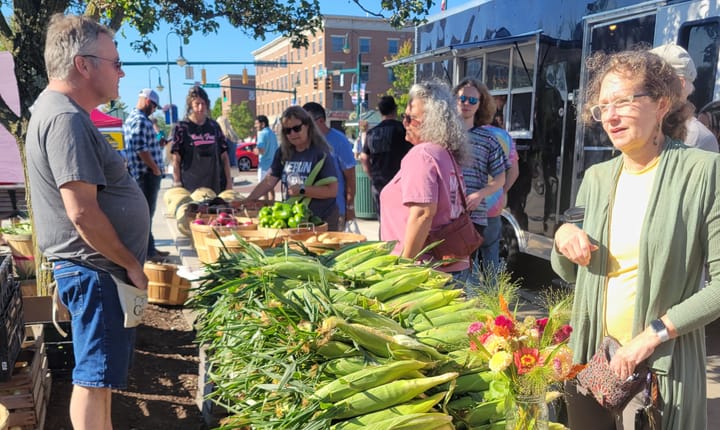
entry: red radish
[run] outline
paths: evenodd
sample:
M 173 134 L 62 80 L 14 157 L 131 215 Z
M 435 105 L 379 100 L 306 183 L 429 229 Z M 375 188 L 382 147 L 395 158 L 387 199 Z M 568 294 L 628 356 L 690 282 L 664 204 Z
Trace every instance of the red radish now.
M 198 225 L 206 225 L 206 224 L 205 220 L 199 218 L 192 221 L 194 222 L 191 223 Z

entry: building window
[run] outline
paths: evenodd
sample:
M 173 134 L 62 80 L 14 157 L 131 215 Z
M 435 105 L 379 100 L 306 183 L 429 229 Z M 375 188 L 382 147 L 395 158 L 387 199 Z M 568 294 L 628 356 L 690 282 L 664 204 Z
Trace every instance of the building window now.
M 397 78 L 396 77 L 392 68 L 388 68 L 387 70 L 388 74 L 388 83 L 392 84 Z
M 309 74 L 308 73 L 308 69 L 305 69 L 305 84 L 306 86 L 309 82 L 309 77 L 308 79 Z
M 306 46 L 304 49 L 304 57 L 307 58 L 308 56 L 308 49 Z
M 394 55 L 398 53 L 399 51 L 399 47 L 400 43 L 399 39 L 388 39 L 388 54 L 390 55 Z
M 343 52 L 343 48 L 345 44 L 345 37 L 343 36 L 331 36 L 331 51 L 335 53 L 339 53 Z
M 333 94 L 332 107 L 333 110 L 342 110 L 344 107 L 344 94 L 341 92 L 334 92 Z
M 337 88 L 341 87 L 341 77 L 342 76 L 338 75 L 337 76 L 333 75 L 332 77 L 333 81 L 332 87 Z M 344 62 L 332 62 L 332 70 L 339 70 L 344 68 Z
M 360 53 L 365 54 L 366 54 L 370 53 L 371 45 L 371 39 L 362 37 L 359 40 Z
M 318 44 L 318 52 L 322 52 L 323 48 L 323 39 L 321 38 L 317 40 Z
M 362 82 L 369 82 L 370 78 L 369 74 L 370 68 L 371 67 L 367 64 L 362 64 L 360 70 L 361 74 L 360 78 Z

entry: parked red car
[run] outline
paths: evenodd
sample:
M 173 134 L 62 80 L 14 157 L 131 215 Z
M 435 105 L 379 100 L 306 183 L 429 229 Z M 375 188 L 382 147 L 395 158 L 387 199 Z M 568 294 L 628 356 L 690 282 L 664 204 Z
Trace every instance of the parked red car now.
M 253 151 L 256 146 L 256 142 L 238 142 L 236 149 L 236 156 L 238 169 L 241 171 L 247 171 L 254 168 L 257 168 L 258 164 L 258 156 Z

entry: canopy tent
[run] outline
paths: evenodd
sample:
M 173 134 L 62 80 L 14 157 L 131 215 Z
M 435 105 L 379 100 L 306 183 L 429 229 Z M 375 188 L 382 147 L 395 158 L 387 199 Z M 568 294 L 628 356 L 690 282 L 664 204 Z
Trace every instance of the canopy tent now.
M 93 109 L 90 115 L 92 121 L 95 126 L 99 128 L 108 127 L 122 127 L 123 122 L 122 119 L 108 115 L 102 112 L 97 109 Z

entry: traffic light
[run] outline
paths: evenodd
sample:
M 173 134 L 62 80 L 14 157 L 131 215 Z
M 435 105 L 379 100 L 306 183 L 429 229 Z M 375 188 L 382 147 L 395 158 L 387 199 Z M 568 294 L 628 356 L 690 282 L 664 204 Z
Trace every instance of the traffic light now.
M 228 100 L 227 95 L 227 90 L 223 90 L 222 93 L 223 97 L 223 101 L 226 102 Z
M 242 75 L 242 84 L 244 85 L 248 85 L 249 80 L 248 76 L 248 72 L 247 68 L 243 68 Z
M 202 85 L 208 84 L 207 83 L 207 77 L 206 70 L 207 69 L 203 68 L 201 70 L 201 81 Z
M 325 79 L 325 86 L 326 90 L 332 90 L 332 84 L 333 78 L 331 77 L 329 77 Z
M 313 89 L 316 90 L 318 89 L 318 78 L 313 78 Z

